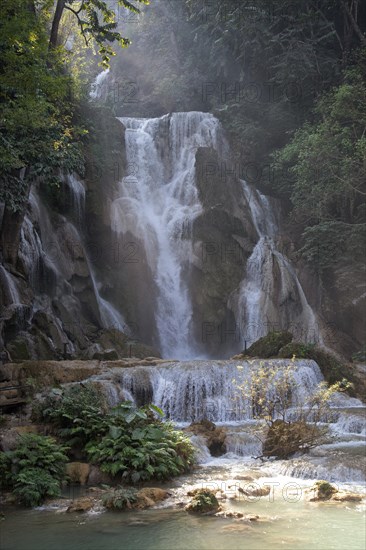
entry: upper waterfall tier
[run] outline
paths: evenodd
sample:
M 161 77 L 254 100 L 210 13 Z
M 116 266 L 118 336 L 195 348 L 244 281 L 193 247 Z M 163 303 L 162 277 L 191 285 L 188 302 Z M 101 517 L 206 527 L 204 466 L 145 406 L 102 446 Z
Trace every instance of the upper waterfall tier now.
M 156 298 L 155 318 L 160 348 L 164 356 L 187 358 L 195 355 L 194 337 L 192 333 L 192 307 L 189 284 L 189 277 L 185 271 L 192 262 L 192 247 L 191 234 L 192 222 L 202 211 L 197 191 L 195 173 L 195 156 L 199 147 L 211 147 L 218 151 L 223 149 L 224 144 L 218 120 L 209 113 L 192 112 L 188 113 L 176 113 L 153 119 L 123 118 L 119 119 L 126 129 L 125 137 L 128 175 L 119 183 L 118 197 L 113 201 L 111 213 L 112 228 L 120 238 L 130 233 L 143 247 L 151 277 L 145 285 L 149 287 L 142 290 L 144 294 L 140 299 Z

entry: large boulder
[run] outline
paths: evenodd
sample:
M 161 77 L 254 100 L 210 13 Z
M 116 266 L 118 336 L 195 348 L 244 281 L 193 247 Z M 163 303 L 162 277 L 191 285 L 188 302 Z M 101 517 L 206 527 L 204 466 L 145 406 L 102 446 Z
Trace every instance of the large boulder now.
M 88 463 L 76 462 L 71 462 L 66 465 L 66 473 L 71 483 L 77 483 L 81 485 L 86 485 L 89 476 L 90 470 L 90 466 Z
M 278 331 L 274 331 L 269 333 L 255 342 L 245 351 L 243 351 L 243 356 L 257 357 L 261 358 L 265 358 L 276 357 L 281 348 L 288 344 L 292 341 L 293 337 L 291 333 Z
M 218 428 L 214 423 L 204 418 L 203 420 L 192 423 L 186 430 L 190 433 L 203 436 L 205 440 L 211 455 L 216 457 L 221 456 L 226 453 L 226 430 L 222 427 Z
M 88 497 L 81 497 L 81 498 L 74 500 L 67 509 L 67 512 L 86 512 L 92 509 L 95 503 L 95 502 L 92 498 Z

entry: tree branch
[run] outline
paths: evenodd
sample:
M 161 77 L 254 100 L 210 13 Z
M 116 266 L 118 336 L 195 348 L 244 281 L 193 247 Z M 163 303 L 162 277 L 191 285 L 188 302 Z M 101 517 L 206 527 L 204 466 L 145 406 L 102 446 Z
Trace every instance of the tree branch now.
M 356 34 L 359 38 L 363 46 L 366 46 L 366 38 L 363 34 L 349 7 L 345 1 L 341 0 L 341 3 L 343 8 L 346 13 L 353 28 Z

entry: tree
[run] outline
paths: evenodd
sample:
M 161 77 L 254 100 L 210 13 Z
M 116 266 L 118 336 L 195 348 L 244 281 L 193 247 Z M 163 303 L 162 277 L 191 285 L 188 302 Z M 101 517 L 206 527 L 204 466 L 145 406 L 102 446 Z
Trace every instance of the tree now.
M 360 55 L 359 63 L 346 71 L 342 83 L 320 99 L 315 107 L 313 123 L 307 123 L 297 131 L 291 141 L 274 155 L 275 167 L 279 174 L 290 173 L 292 178 L 276 178 L 278 188 L 288 195 L 293 206 L 292 217 L 303 229 L 301 254 L 315 267 L 321 271 L 345 261 L 352 262 L 364 261 L 364 249 L 366 238 L 366 106 L 365 53 Z
M 342 391 L 348 387 L 348 383 L 345 379 L 329 386 L 326 382 L 321 382 L 312 394 L 303 400 L 296 401 L 293 390 L 296 386 L 296 367 L 293 362 L 281 369 L 275 364 L 266 362 L 252 368 L 249 382 L 237 386 L 239 391 L 251 404 L 253 418 L 264 421 L 259 437 L 263 445 L 262 454 L 266 457 L 288 458 L 297 452 L 305 453 L 313 447 L 322 443 L 327 432 L 327 428 L 321 427 L 318 424 L 330 418 L 330 400 L 335 392 Z M 237 369 L 243 369 L 239 365 Z
M 120 33 L 116 31 L 118 24 L 116 12 L 108 7 L 108 4 L 102 0 L 57 0 L 52 23 L 49 44 L 49 48 L 53 49 L 57 47 L 58 43 L 60 22 L 64 11 L 67 10 L 75 16 L 80 31 L 87 45 L 94 39 L 99 48 L 99 52 L 102 57 L 102 65 L 106 68 L 109 66 L 110 56 L 115 55 L 109 43 L 117 42 L 122 47 L 127 47 L 130 43 L 129 39 L 123 37 Z M 141 12 L 135 5 L 126 0 L 118 0 L 118 5 L 137 14 Z M 148 6 L 149 0 L 135 0 Z

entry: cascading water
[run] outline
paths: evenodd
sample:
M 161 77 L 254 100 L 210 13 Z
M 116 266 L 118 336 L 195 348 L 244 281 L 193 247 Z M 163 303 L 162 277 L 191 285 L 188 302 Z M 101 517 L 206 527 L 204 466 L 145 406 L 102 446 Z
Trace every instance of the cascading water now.
M 93 268 L 87 256 L 86 257 L 87 261 L 94 292 L 97 302 L 99 310 L 101 322 L 103 327 L 109 329 L 114 329 L 119 330 L 129 335 L 129 329 L 122 315 L 110 302 L 103 298 L 100 294 L 98 283 L 95 276 Z
M 183 424 L 206 419 L 220 424 L 226 431 L 226 454 L 223 460 L 237 461 L 239 456 L 249 458 L 262 455 L 262 445 L 258 430 L 258 421 L 253 419 L 251 398 L 240 390 L 239 386 L 250 384 L 253 373 L 261 366 L 275 367 L 280 376 L 289 364 L 289 360 L 273 359 L 265 360 L 242 361 L 239 370 L 237 363 L 231 360 L 209 361 L 205 360 L 178 362 L 166 361 L 158 365 L 122 368 L 114 367 L 101 374 L 93 376 L 91 380 L 100 384 L 113 407 L 123 400 L 134 401 L 138 406 L 152 402 L 161 408 L 167 418 Z M 364 434 L 366 407 L 357 399 L 336 392 L 331 401 L 331 409 L 326 424 L 329 428 L 327 440 L 303 457 L 285 461 L 277 461 L 269 466 L 272 475 L 291 475 L 297 477 L 330 479 L 334 481 L 362 481 L 365 475 Z M 292 374 L 292 408 L 287 411 L 287 418 L 295 417 L 297 407 L 306 407 L 307 399 L 313 395 L 323 377 L 317 364 L 311 360 L 294 360 Z M 211 461 L 203 436 L 197 435 L 191 439 L 197 447 L 200 462 Z
M 6 291 L 8 305 L 12 304 L 17 305 L 21 304 L 20 295 L 15 282 L 12 276 L 4 267 L 0 265 L 1 278 L 3 286 Z
M 133 367 L 126 369 L 116 369 L 110 373 L 115 383 L 140 402 L 151 401 L 162 409 L 167 417 L 178 422 L 191 422 L 206 418 L 214 422 L 236 422 L 252 418 L 252 412 L 248 397 L 237 388 L 245 383 L 249 384 L 252 372 L 256 370 L 262 363 L 258 360 L 241 363 L 242 369 L 237 369 L 237 363 L 230 361 L 209 361 L 202 360 L 173 363 L 165 363 L 161 366 L 147 367 Z M 323 379 L 319 368 L 313 360 L 296 360 L 294 371 L 293 404 L 301 404 L 312 393 L 319 383 Z M 289 360 L 275 360 L 275 364 L 279 372 L 289 364 Z
M 89 94 L 89 95 L 92 100 L 96 100 L 101 99 L 106 95 L 104 90 L 103 89 L 104 85 L 109 73 L 109 69 L 107 69 L 98 74 L 91 86 L 91 90 Z
M 74 174 L 67 175 L 65 182 L 70 191 L 71 201 L 71 215 L 75 217 L 76 226 L 81 227 L 84 219 L 85 211 L 85 188 L 83 184 Z
M 289 330 L 301 341 L 323 343 L 317 319 L 306 298 L 305 294 L 294 269 L 287 258 L 276 249 L 276 237 L 278 233 L 278 225 L 269 198 L 250 186 L 245 181 L 241 180 L 246 201 L 250 210 L 253 223 L 259 238 L 247 263 L 246 270 L 246 275 L 240 286 L 238 294 L 235 299 L 231 299 L 232 307 L 241 330 L 243 345 L 250 344 L 262 336 L 266 335 L 269 330 L 275 327 L 281 330 Z
M 192 261 L 192 246 L 190 235 L 193 220 L 202 211 L 195 182 L 195 155 L 198 147 L 212 147 L 218 150 L 221 146 L 218 120 L 209 113 L 192 112 L 188 113 L 176 113 L 153 119 L 119 118 L 125 128 L 126 152 L 130 175 L 122 179 L 119 185 L 118 198 L 113 202 L 111 214 L 113 230 L 121 237 L 129 232 L 143 244 L 149 266 L 153 275 L 154 289 L 148 289 L 149 294 L 154 291 L 158 300 L 155 318 L 162 352 L 164 356 L 187 358 L 195 355 L 192 327 L 192 307 L 187 277 L 183 274 L 184 270 Z

